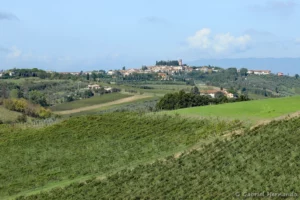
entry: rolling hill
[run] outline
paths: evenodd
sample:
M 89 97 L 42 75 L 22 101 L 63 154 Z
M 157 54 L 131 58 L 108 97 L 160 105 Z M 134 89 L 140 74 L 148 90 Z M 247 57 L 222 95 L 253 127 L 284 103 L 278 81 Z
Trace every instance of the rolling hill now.
M 173 114 L 177 114 L 185 116 L 200 117 L 205 117 L 227 119 L 237 119 L 245 121 L 258 122 L 260 121 L 273 119 L 277 117 L 294 113 L 300 110 L 300 96 L 292 96 L 294 97 L 276 98 L 272 98 L 260 100 L 256 100 L 244 102 L 231 103 L 215 105 L 207 106 L 196 107 L 181 109 L 172 111 L 164 112 L 162 113 Z
M 220 138 L 208 144 L 202 146 L 200 149 L 185 153 L 178 158 L 171 156 L 165 159 L 146 165 L 140 165 L 132 170 L 125 169 L 106 178 L 96 178 L 83 182 L 74 183 L 64 188 L 57 188 L 51 191 L 38 194 L 32 196 L 18 198 L 27 200 L 48 199 L 143 199 L 239 199 L 268 198 L 281 199 L 283 198 L 294 199 L 298 198 L 300 189 L 299 181 L 300 151 L 298 143 L 300 139 L 300 132 L 299 130 L 300 118 L 296 118 L 286 121 L 277 121 L 265 126 L 246 131 L 242 135 L 238 135 L 231 138 Z
M 26 195 L 58 187 L 66 186 L 74 182 L 87 180 L 93 177 L 104 176 L 117 171 L 149 162 L 154 162 L 156 159 L 165 157 L 186 149 L 207 137 L 215 137 L 222 134 L 226 131 L 235 130 L 241 128 L 241 123 L 237 121 L 229 123 L 223 121 L 195 120 L 188 120 L 175 117 L 163 116 L 159 115 L 151 117 L 144 115 L 129 113 L 108 113 L 108 114 L 89 116 L 73 117 L 60 123 L 43 128 L 37 129 L 32 128 L 24 129 L 19 129 L 15 127 L 0 125 L 0 155 L 1 159 L 0 166 L 0 199 L 15 197 L 19 195 Z

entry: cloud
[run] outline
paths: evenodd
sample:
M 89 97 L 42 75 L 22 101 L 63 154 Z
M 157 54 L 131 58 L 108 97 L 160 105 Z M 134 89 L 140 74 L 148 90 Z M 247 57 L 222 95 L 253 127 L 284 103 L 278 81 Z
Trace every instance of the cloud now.
M 140 23 L 145 24 L 157 24 L 168 25 L 169 23 L 166 19 L 158 17 L 152 16 L 147 16 L 149 17 L 142 18 L 140 21 Z
M 216 54 L 226 54 L 234 52 L 244 51 L 248 49 L 251 38 L 250 36 L 246 34 L 238 37 L 233 36 L 229 33 L 212 35 L 210 29 L 208 28 L 204 28 L 194 33 L 196 34 L 187 38 L 187 42 L 190 48 L 198 49 L 210 52 Z
M 287 16 L 293 13 L 297 4 L 294 0 L 271 0 L 273 1 L 268 1 L 263 5 L 253 5 L 249 7 L 251 11 L 256 12 L 272 12 L 279 15 L 283 16 Z
M 0 12 L 0 20 L 19 20 L 15 15 L 10 13 Z
M 22 55 L 22 51 L 15 46 L 11 47 L 9 50 L 9 54 L 8 52 L 7 58 L 14 59 L 14 58 L 18 58 Z

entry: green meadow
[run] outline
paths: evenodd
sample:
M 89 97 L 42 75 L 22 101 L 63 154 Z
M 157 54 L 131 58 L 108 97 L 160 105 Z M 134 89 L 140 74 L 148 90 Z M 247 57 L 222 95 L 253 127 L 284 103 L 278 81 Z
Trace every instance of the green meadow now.
M 271 119 L 289 114 L 294 113 L 300 110 L 300 96 L 292 96 L 294 97 L 277 98 L 258 100 L 249 101 L 245 102 L 229 103 L 225 104 L 196 107 L 181 109 L 172 111 L 164 112 L 163 113 L 179 114 L 182 115 L 196 117 L 206 117 L 228 119 L 239 119 L 245 121 L 249 121 L 254 122 L 262 120 Z
M 4 122 L 10 121 L 14 121 L 18 118 L 17 117 L 21 115 L 21 114 L 17 112 L 11 111 L 7 109 L 2 106 L 0 106 L 0 120 Z

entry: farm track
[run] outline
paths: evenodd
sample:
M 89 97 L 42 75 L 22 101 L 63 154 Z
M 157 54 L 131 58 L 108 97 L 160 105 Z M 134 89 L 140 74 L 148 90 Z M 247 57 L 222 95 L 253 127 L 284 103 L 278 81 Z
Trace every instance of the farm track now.
M 127 103 L 142 99 L 151 97 L 152 96 L 140 95 L 136 95 L 134 96 L 125 98 L 114 101 L 113 101 L 106 103 L 99 104 L 91 106 L 84 107 L 76 109 L 69 110 L 63 111 L 53 112 L 56 114 L 63 115 L 72 114 L 85 111 L 96 109 L 109 106 L 125 103 Z

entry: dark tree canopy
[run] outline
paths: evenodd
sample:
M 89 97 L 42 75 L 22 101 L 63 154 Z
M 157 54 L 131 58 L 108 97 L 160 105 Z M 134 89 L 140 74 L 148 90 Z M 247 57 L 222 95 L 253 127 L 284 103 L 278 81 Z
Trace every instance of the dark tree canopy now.
M 175 60 L 167 61 L 160 60 L 162 61 L 156 61 L 156 66 L 179 66 L 179 61 Z

